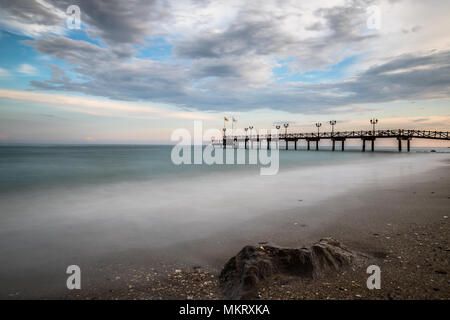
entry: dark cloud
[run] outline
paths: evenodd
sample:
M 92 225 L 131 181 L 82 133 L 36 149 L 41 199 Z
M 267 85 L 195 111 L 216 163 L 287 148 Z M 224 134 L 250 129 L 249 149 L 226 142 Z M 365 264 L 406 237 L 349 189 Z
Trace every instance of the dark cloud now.
M 94 0 L 69 0 L 59 2 L 65 2 L 64 6 L 75 4 L 79 5 L 83 16 L 83 21 L 93 28 L 92 34 L 98 36 L 110 45 L 119 44 L 143 44 L 145 38 L 150 36 L 154 25 L 163 20 L 167 22 L 170 17 L 170 10 L 168 2 L 156 0 Z
M 158 100 L 162 97 L 174 99 L 184 94 L 189 83 L 186 68 L 180 65 L 158 62 L 146 59 L 123 59 L 110 49 L 100 47 L 88 42 L 53 36 L 49 36 L 31 41 L 24 42 L 31 45 L 40 53 L 50 55 L 57 59 L 63 60 L 73 67 L 72 71 L 85 81 L 74 81 L 60 68 L 52 65 L 52 79 L 45 81 L 33 81 L 32 83 L 36 88 L 69 91 L 75 91 L 93 95 L 109 97 L 114 99 L 127 100 L 153 99 Z
M 61 23 L 61 17 L 56 12 L 45 7 L 40 4 L 36 1 L 24 0 L 0 0 L 0 7 L 2 11 L 2 19 L 9 19 L 18 22 L 31 24 L 32 23 L 43 25 L 50 26 L 56 25 Z
M 218 33 L 212 32 L 195 36 L 193 38 L 178 42 L 174 52 L 179 56 L 183 58 L 197 59 L 202 58 L 221 58 L 225 56 L 238 56 L 246 54 L 269 55 L 275 53 L 281 53 L 283 50 L 296 42 L 296 38 L 283 31 L 280 26 L 280 20 L 287 17 L 268 17 L 256 19 L 250 16 L 245 12 L 241 12 L 239 17 L 236 20 L 228 29 L 223 32 Z
M 375 38 L 377 34 L 368 34 L 360 31 L 366 29 L 366 8 L 375 1 L 367 0 L 350 1 L 345 5 L 324 9 L 320 9 L 315 12 L 316 17 L 324 20 L 311 25 L 306 25 L 304 30 L 315 31 L 327 31 L 326 34 L 320 33 L 306 37 L 301 33 L 302 21 L 301 13 L 292 13 L 287 9 L 283 13 L 270 11 L 262 9 L 255 9 L 253 3 L 250 9 L 244 7 L 230 26 L 224 30 L 204 33 L 177 42 L 174 51 L 179 58 L 196 59 L 234 57 L 240 57 L 244 55 L 261 56 L 281 59 L 286 58 L 293 58 L 293 62 L 289 64 L 291 69 L 305 71 L 323 67 L 340 60 L 344 53 L 348 55 L 350 50 L 359 51 L 356 45 L 361 45 L 368 40 Z M 291 18 L 296 18 L 300 24 L 297 32 L 287 32 L 283 27 Z
M 24 24 L 32 24 L 49 26 L 64 25 L 66 17 L 65 12 L 70 5 L 77 5 L 80 7 L 82 23 L 88 26 L 87 30 L 90 36 L 97 38 L 111 46 L 139 44 L 143 44 L 145 39 L 151 35 L 154 26 L 163 21 L 168 22 L 170 19 L 170 8 L 168 2 L 157 0 L 129 0 L 125 1 L 119 0 L 46 0 L 47 5 L 31 0 L 0 0 L 0 7 L 3 11 L 2 18 L 14 22 L 18 22 Z
M 413 122 L 416 123 L 422 123 L 430 120 L 428 119 L 430 118 L 421 118 L 417 119 L 411 121 Z
M 294 112 L 322 112 L 332 107 L 353 104 L 394 101 L 399 100 L 447 98 L 450 91 L 450 51 L 436 52 L 420 55 L 402 55 L 380 65 L 375 66 L 349 80 L 333 83 L 312 84 L 298 83 L 273 83 L 269 86 L 252 86 L 242 80 L 246 78 L 245 72 L 252 73 L 257 67 L 252 66 L 252 60 L 221 60 L 208 65 L 211 59 L 206 59 L 203 64 L 197 63 L 189 67 L 177 62 L 158 62 L 147 59 L 139 59 L 123 60 L 110 50 L 82 41 L 77 41 L 61 37 L 51 36 L 27 42 L 40 52 L 64 60 L 74 67 L 73 71 L 83 76 L 87 81 L 75 82 L 65 75 L 61 69 L 54 67 L 52 79 L 44 82 L 32 82 L 35 87 L 43 89 L 74 91 L 124 100 L 149 100 L 163 102 L 203 110 L 219 110 L 223 108 L 239 110 L 249 110 L 261 108 L 269 108 Z M 219 80 L 201 83 L 203 79 L 207 79 L 216 74 Z

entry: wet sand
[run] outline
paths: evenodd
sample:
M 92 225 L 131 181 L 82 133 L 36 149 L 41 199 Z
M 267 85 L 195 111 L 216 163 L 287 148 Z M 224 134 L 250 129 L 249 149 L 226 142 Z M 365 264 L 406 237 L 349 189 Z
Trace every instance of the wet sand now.
M 98 269 L 94 278 L 85 280 L 86 284 L 82 290 L 44 298 L 90 299 L 223 299 L 217 278 L 223 264 L 245 245 L 263 242 L 268 244 L 289 247 L 298 247 L 309 245 L 321 238 L 332 236 L 350 248 L 373 256 L 369 263 L 379 265 L 382 274 L 380 290 L 368 290 L 366 286 L 367 275 L 365 268 L 349 269 L 340 274 L 315 280 L 307 280 L 296 278 L 276 277 L 266 282 L 259 292 L 260 299 L 450 299 L 450 283 L 448 257 L 450 250 L 450 227 L 448 221 L 450 210 L 450 161 L 447 160 L 438 168 L 423 174 L 409 176 L 400 181 L 386 181 L 382 187 L 367 186 L 337 197 L 332 197 L 317 205 L 308 205 L 308 199 L 298 198 L 299 210 L 290 210 L 249 220 L 236 226 L 227 232 L 218 233 L 214 237 L 173 245 L 157 252 L 127 252 L 136 262 L 136 255 L 141 259 L 139 264 L 128 265 L 124 262 L 105 261 L 102 268 Z M 187 258 L 183 254 L 186 250 L 198 253 Z

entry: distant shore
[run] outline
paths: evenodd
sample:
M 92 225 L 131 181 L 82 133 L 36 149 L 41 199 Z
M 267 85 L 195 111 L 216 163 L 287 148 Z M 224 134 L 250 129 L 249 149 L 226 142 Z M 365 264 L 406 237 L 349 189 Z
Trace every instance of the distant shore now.
M 209 257 L 208 263 L 200 264 L 179 263 L 175 260 L 158 257 L 148 260 L 153 266 L 132 268 L 125 266 L 99 281 L 94 281 L 82 290 L 54 298 L 77 299 L 223 299 L 218 280 L 218 275 L 224 263 L 245 245 L 261 242 L 288 247 L 299 247 L 310 244 L 324 237 L 332 236 L 351 248 L 373 256 L 372 262 L 380 266 L 382 273 L 381 290 L 368 290 L 365 284 L 368 276 L 364 267 L 348 270 L 339 275 L 315 280 L 275 277 L 262 286 L 259 292 L 260 299 L 450 299 L 450 270 L 448 257 L 450 250 L 450 227 L 448 219 L 450 204 L 450 162 L 447 158 L 442 166 L 425 173 L 415 175 L 401 181 L 388 181 L 380 187 L 363 189 L 357 192 L 336 197 L 302 211 L 301 215 L 293 211 L 251 220 L 226 234 L 220 234 L 207 240 L 187 243 L 179 248 L 180 254 L 186 248 L 196 247 L 199 253 Z M 115 266 L 109 265 L 109 271 L 113 270 Z M 176 252 L 178 248 L 170 248 Z

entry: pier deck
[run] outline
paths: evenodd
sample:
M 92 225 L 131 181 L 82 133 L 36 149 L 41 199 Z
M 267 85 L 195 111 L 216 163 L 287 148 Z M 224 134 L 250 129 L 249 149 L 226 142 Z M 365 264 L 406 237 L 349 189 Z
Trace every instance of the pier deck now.
M 344 151 L 346 139 L 358 139 L 362 140 L 362 151 L 366 151 L 366 142 L 370 140 L 371 151 L 375 150 L 375 139 L 391 138 L 398 140 L 398 150 L 402 152 L 402 141 L 406 141 L 407 147 L 407 151 L 410 151 L 410 143 L 413 138 L 437 140 L 450 140 L 449 132 L 439 131 L 415 130 L 395 129 L 393 130 L 384 130 L 352 131 L 321 132 L 313 133 L 287 133 L 271 134 L 225 135 L 222 139 L 222 146 L 225 148 L 229 143 L 233 144 L 237 142 L 243 142 L 246 149 L 249 141 L 256 141 L 260 147 L 262 141 L 266 141 L 269 150 L 272 141 L 284 141 L 287 150 L 289 146 L 288 142 L 294 142 L 294 148 L 297 149 L 297 144 L 299 140 L 306 140 L 307 144 L 307 150 L 310 150 L 310 143 L 315 141 L 315 149 L 319 151 L 319 141 L 325 139 L 331 140 L 332 144 L 332 150 L 335 151 L 336 147 L 336 141 L 340 142 L 342 151 Z

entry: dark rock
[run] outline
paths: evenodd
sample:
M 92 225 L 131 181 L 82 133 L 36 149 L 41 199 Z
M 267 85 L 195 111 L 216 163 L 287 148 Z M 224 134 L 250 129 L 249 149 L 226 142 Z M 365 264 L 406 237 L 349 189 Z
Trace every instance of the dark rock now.
M 302 248 L 298 249 L 288 248 L 280 248 L 269 246 L 262 246 L 258 247 L 250 246 L 246 246 L 235 256 L 230 259 L 225 265 L 220 275 L 219 279 L 224 293 L 228 298 L 235 299 L 250 299 L 255 297 L 259 283 L 275 275 L 295 276 L 309 278 L 317 278 L 328 272 L 336 272 L 344 268 L 363 260 L 363 256 L 351 251 L 343 246 L 336 240 L 332 238 L 325 238 L 316 243 L 309 248 Z

